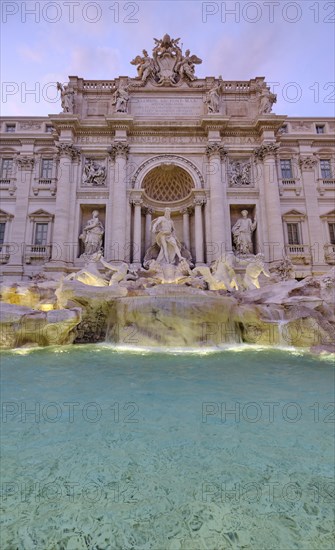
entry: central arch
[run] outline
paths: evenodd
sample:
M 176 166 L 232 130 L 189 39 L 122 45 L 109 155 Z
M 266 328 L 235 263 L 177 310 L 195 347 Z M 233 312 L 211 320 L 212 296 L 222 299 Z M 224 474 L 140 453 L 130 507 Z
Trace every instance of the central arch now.
M 131 215 L 133 262 L 140 263 L 152 242 L 151 226 L 154 218 L 162 214 L 166 207 L 170 208 L 178 237 L 185 247 L 191 254 L 196 264 L 204 262 L 203 253 L 204 229 L 204 206 L 206 202 L 206 194 L 203 176 L 194 163 L 180 156 L 164 154 L 153 157 L 142 163 L 135 173 L 132 179 L 132 189 L 130 193 L 130 201 L 133 207 Z

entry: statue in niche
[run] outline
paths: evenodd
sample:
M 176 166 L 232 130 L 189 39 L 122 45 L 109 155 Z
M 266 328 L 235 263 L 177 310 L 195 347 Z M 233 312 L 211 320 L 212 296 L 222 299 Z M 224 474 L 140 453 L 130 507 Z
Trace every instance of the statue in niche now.
M 250 184 L 250 167 L 251 169 L 250 163 L 241 163 L 240 161 L 236 161 L 231 163 L 231 167 L 230 186 L 244 186 Z
M 209 114 L 218 113 L 220 112 L 220 99 L 222 91 L 222 76 L 219 76 L 219 82 L 212 87 L 207 93 L 204 102 L 207 106 L 208 112 Z
M 159 253 L 156 261 L 160 264 L 164 263 L 171 264 L 175 262 L 176 256 L 180 262 L 182 259 L 181 250 L 181 246 L 175 234 L 174 224 L 170 217 L 171 209 L 167 207 L 164 212 L 164 216 L 161 216 L 154 220 L 152 224 L 152 231 L 155 235 L 156 244 L 159 246 Z
M 248 210 L 242 210 L 241 212 L 242 216 L 235 224 L 232 229 L 233 238 L 234 238 L 235 249 L 237 253 L 242 255 L 253 254 L 252 234 L 255 230 L 257 225 L 256 215 L 253 222 L 248 216 Z
M 64 87 L 61 83 L 57 82 L 57 88 L 61 93 L 61 106 L 63 110 L 63 113 L 67 113 L 72 114 L 74 113 L 74 91 L 70 90 L 68 85 Z
M 179 75 L 181 79 L 187 77 L 191 82 L 198 78 L 194 75 L 195 69 L 195 64 L 201 64 L 202 60 L 195 55 L 190 56 L 190 51 L 188 48 L 185 52 L 185 56 L 183 56 L 181 61 L 176 64 L 176 71 Z
M 115 112 L 126 113 L 127 113 L 128 109 L 129 93 L 128 95 L 129 85 L 124 86 L 120 84 L 119 88 L 114 92 L 112 104 L 115 105 Z
M 260 289 L 260 284 L 258 278 L 262 272 L 266 277 L 270 277 L 271 275 L 269 271 L 265 265 L 264 256 L 263 254 L 257 254 L 247 266 L 243 280 L 243 284 L 246 290 L 251 290 L 255 288 Z
M 78 237 L 83 243 L 85 248 L 83 253 L 80 257 L 87 257 L 92 255 L 100 251 L 102 246 L 102 240 L 104 233 L 104 228 L 99 218 L 99 213 L 96 209 L 92 213 L 92 217 L 87 223 L 84 228 L 82 234 Z
M 137 65 L 138 78 L 145 84 L 149 77 L 154 75 L 156 71 L 154 60 L 150 58 L 147 51 L 143 50 L 143 56 L 137 55 L 130 63 L 133 65 Z
M 102 186 L 105 184 L 106 176 L 106 167 L 102 165 L 91 159 L 88 159 L 85 164 L 83 178 L 83 184 L 88 185 L 98 186 Z
M 276 94 L 273 94 L 268 87 L 264 84 L 263 86 L 258 89 L 259 103 L 259 114 L 267 114 L 271 113 L 272 108 L 273 104 L 277 102 L 277 98 Z

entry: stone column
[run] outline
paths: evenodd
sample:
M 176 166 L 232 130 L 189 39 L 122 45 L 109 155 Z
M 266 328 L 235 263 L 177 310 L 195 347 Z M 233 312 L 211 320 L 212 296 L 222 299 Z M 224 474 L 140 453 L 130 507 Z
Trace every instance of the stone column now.
M 146 209 L 145 228 L 145 254 L 151 245 L 151 238 L 152 240 L 151 232 L 152 216 L 153 210 L 149 208 Z
M 276 143 L 269 143 L 261 146 L 254 152 L 256 159 L 262 162 L 263 172 L 263 185 L 265 208 L 267 217 L 268 237 L 268 242 L 262 242 L 262 237 L 258 233 L 258 241 L 265 254 L 268 261 L 273 262 L 282 259 L 285 253 L 283 227 L 281 213 L 280 200 L 277 174 L 276 167 L 276 154 L 279 147 Z
M 224 147 L 219 143 L 215 142 L 209 144 L 206 149 L 206 153 L 209 159 L 208 174 L 210 193 L 211 232 L 211 250 L 208 251 L 208 256 L 207 261 L 209 262 L 220 257 L 225 252 L 225 236 L 224 213 L 224 204 L 225 194 L 222 179 L 222 171 L 221 162 L 226 154 Z
M 135 198 L 137 199 L 132 199 L 132 203 L 134 207 L 134 223 L 133 246 L 133 258 L 132 260 L 134 264 L 141 265 L 141 244 L 142 240 L 141 227 L 141 206 L 143 202 L 140 198 Z
M 24 248 L 25 244 L 30 245 L 32 242 L 26 242 L 26 226 L 28 211 L 29 195 L 31 183 L 32 173 L 34 166 L 34 156 L 18 156 L 16 162 L 18 171 L 17 176 L 17 184 L 15 210 L 15 216 L 12 229 L 11 239 L 10 258 L 8 264 L 10 267 L 10 274 L 18 276 L 22 276 L 24 270 L 23 263 Z
M 204 198 L 195 198 L 194 204 L 195 212 L 195 255 L 196 265 L 200 265 L 204 263 L 204 248 L 203 229 L 202 210 L 202 206 L 204 203 Z
M 53 240 L 52 256 L 51 261 L 55 267 L 55 261 L 59 267 L 65 267 L 71 258 L 71 249 L 73 246 L 69 232 L 69 207 L 71 203 L 71 187 L 76 184 L 74 177 L 74 169 L 73 162 L 79 160 L 80 152 L 76 147 L 71 144 L 62 143 L 58 145 L 59 157 L 58 185 L 57 186 Z
M 129 150 L 129 145 L 123 142 L 116 142 L 111 146 L 110 154 L 115 163 L 114 180 L 112 194 L 112 200 L 111 225 L 112 229 L 111 244 L 111 261 L 125 261 L 127 256 L 126 229 L 127 199 L 127 162 Z
M 316 186 L 316 182 L 317 178 L 315 174 L 315 167 L 318 162 L 316 158 L 311 155 L 307 156 L 301 156 L 299 162 L 302 178 L 302 183 L 304 190 L 307 219 L 309 239 L 309 243 L 303 243 L 311 245 L 312 263 L 313 264 L 312 275 L 320 275 L 324 270 L 324 233 L 322 229 Z
M 189 252 L 190 250 L 190 235 L 189 214 L 189 210 L 188 208 L 184 208 L 181 212 L 183 216 L 183 239 L 185 246 L 186 247 Z

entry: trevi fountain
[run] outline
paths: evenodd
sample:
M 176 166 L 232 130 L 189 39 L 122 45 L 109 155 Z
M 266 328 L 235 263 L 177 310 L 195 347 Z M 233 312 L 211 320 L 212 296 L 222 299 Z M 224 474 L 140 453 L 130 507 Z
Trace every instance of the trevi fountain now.
M 73 210 L 64 172 L 59 175 L 57 190 L 53 178 L 34 184 L 31 200 L 37 203 L 29 217 L 37 243 L 25 246 L 23 260 L 2 245 L 4 277 L 1 289 L 2 405 L 2 522 L 1 547 L 7 550 L 243 550 L 330 550 L 334 542 L 333 366 L 335 316 L 333 251 L 317 266 L 305 245 L 284 244 L 277 200 L 265 181 L 265 195 L 250 184 L 253 165 L 237 158 L 232 164 L 226 196 L 231 202 L 231 219 L 217 175 L 209 175 L 211 196 L 200 187 L 205 183 L 193 162 L 180 160 L 173 146 L 167 157 L 160 144 L 155 159 L 146 161 L 136 174 L 163 174 L 166 183 L 170 174 L 182 173 L 183 182 L 189 183 L 188 168 L 200 185 L 184 197 L 161 195 L 160 203 L 149 197 L 149 187 L 128 189 L 127 201 L 117 186 L 110 205 L 106 185 L 111 172 L 101 147 L 95 157 L 90 143 L 83 160 L 77 195 L 78 210 Z M 126 142 L 132 94 L 190 91 L 195 96 L 202 85 L 207 93 L 189 109 L 203 109 L 203 127 L 209 131 L 208 155 L 223 159 L 220 133 L 232 116 L 244 116 L 242 107 L 232 115 L 238 84 L 226 84 L 221 78 L 198 82 L 194 67 L 202 61 L 188 50 L 183 55 L 177 41 L 166 35 L 156 42 L 153 58 L 145 51 L 131 62 L 138 67 L 138 76 L 101 90 L 114 114 L 107 124 L 116 125 L 112 162 L 124 164 L 129 147 Z M 57 144 L 60 163 L 63 156 L 78 164 L 79 156 L 68 139 L 78 125 L 79 94 L 90 94 L 94 84 L 78 85 L 73 77 L 69 86 L 59 84 L 63 112 L 51 119 L 64 142 Z M 256 97 L 255 114 L 266 141 L 256 159 L 271 163 L 277 152 L 273 131 L 282 126 L 270 112 L 276 97 L 257 78 L 242 91 Z M 77 252 L 68 252 L 65 260 L 54 257 L 55 241 L 62 242 L 72 230 Z M 112 258 L 107 245 L 113 239 L 125 243 L 131 233 L 131 252 Z M 283 248 L 273 258 L 261 243 L 273 231 Z M 290 224 L 307 222 L 297 206 L 282 218 Z M 207 234 L 227 245 L 210 254 Z M 315 163 L 302 160 L 306 189 Z M 55 202 L 55 215 L 38 206 L 45 197 Z M 55 231 L 52 244 L 42 244 L 46 234 L 52 223 Z M 15 190 L 10 182 L 8 189 L 8 209 L 15 199 Z M 18 233 L 20 225 L 9 213 L 6 219 Z M 35 164 L 28 159 L 19 166 L 29 172 Z M 166 187 L 154 187 L 161 194 L 170 189 Z M 316 217 L 311 230 L 318 231 Z

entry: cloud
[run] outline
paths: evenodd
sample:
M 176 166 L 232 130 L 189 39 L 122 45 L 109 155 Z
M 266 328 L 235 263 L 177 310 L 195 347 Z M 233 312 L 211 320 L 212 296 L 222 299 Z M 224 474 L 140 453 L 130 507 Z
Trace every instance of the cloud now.
M 44 55 L 43 50 L 44 49 L 39 46 L 35 48 L 30 47 L 26 45 L 20 45 L 22 46 L 18 46 L 17 50 L 19 54 L 23 59 L 31 62 L 40 63 L 44 60 Z

